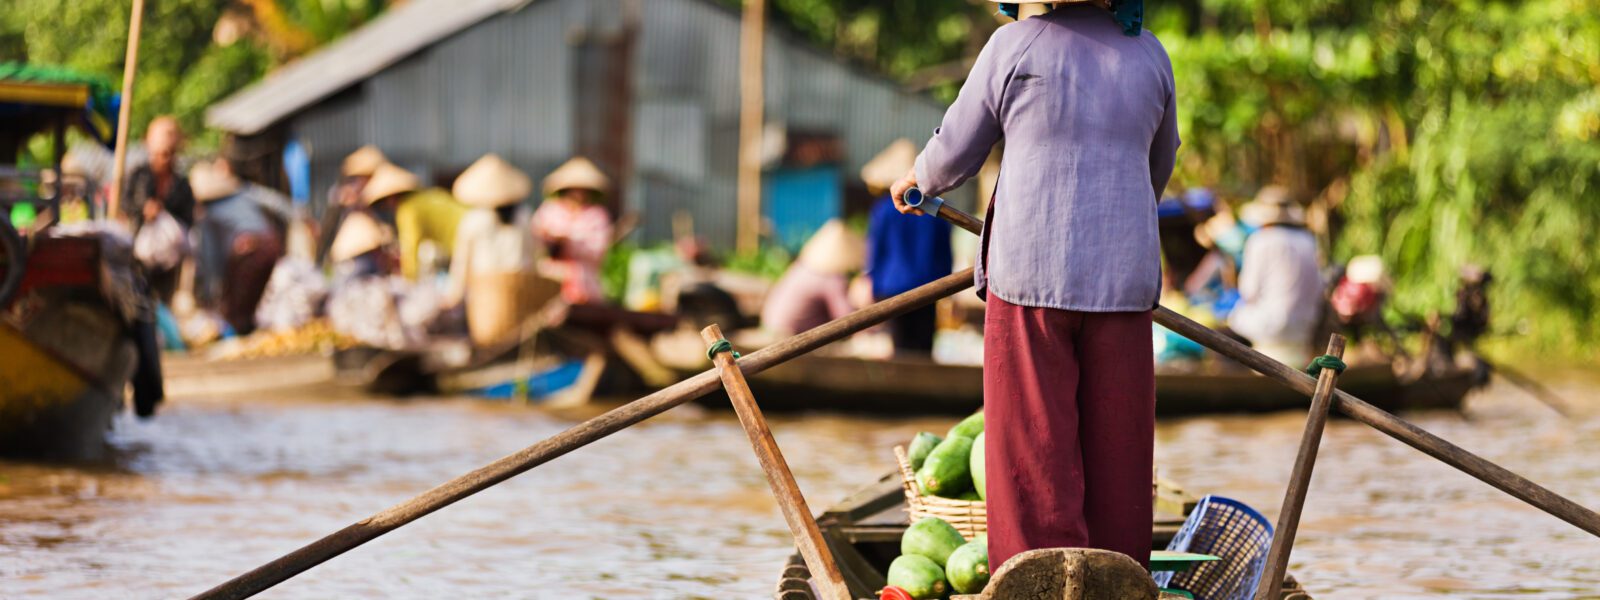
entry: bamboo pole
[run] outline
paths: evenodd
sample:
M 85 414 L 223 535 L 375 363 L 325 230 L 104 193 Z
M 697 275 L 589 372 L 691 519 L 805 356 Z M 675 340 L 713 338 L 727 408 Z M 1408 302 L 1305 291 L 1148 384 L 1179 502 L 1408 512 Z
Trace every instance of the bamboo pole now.
M 823 600 L 851 600 L 851 595 L 834 558 L 762 413 L 732 352 L 723 352 L 715 355 L 714 364 L 742 426 L 749 438 L 754 452 L 766 476 L 800 553 L 813 575 L 813 579 Z M 711 346 L 724 339 L 720 326 L 711 325 L 702 331 L 702 339 Z
M 357 522 L 193 597 L 197 599 L 245 599 L 386 533 L 586 445 L 717 389 L 719 377 L 713 368 L 589 420 L 567 430 L 447 482 L 402 503 Z M 973 271 L 969 268 L 863 309 L 750 354 L 738 361 L 742 371 L 752 375 L 972 286 Z
M 738 252 L 750 254 L 759 250 L 761 219 L 761 159 L 764 123 L 764 68 L 765 0 L 746 0 L 743 14 L 740 51 L 740 99 L 738 163 L 737 181 L 736 246 Z
M 1352 418 L 1523 501 L 1600 538 L 1600 515 L 1519 475 L 1453 444 L 1341 390 L 1335 390 L 1334 407 Z M 1152 313 L 1154 322 L 1250 368 L 1299 392 L 1310 395 L 1315 393 L 1316 379 L 1158 304 Z M 938 200 L 935 205 L 938 216 L 970 231 L 974 230 L 973 224 L 981 221 Z M 909 203 L 913 196 L 909 191 L 904 197 Z
M 111 183 L 106 215 L 108 219 L 122 219 L 122 214 L 120 205 L 122 200 L 127 150 L 127 140 L 131 123 L 131 112 L 144 8 L 144 0 L 133 0 L 133 4 L 125 60 L 122 89 L 120 98 Z
M 1284 579 L 1319 448 L 1325 427 L 1339 373 L 1331 369 L 1323 369 L 1319 375 L 1299 448 L 1281 508 L 1269 552 L 1268 560 L 1254 596 L 1255 600 L 1278 600 Z M 1326 355 L 1342 358 L 1345 347 L 1345 338 L 1335 333 L 1329 340 Z

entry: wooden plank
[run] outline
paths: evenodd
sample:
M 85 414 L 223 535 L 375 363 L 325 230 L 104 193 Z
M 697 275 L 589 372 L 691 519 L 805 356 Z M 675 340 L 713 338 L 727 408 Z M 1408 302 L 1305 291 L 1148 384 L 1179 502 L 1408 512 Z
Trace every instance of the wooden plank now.
M 716 353 L 713 359 L 724 387 L 732 401 L 739 420 L 749 439 L 798 548 L 813 576 L 812 580 L 825 600 L 851 600 L 851 595 L 829 548 L 779 447 L 746 382 L 732 351 Z M 701 331 L 703 340 L 709 345 L 726 342 L 719 326 L 712 325 Z

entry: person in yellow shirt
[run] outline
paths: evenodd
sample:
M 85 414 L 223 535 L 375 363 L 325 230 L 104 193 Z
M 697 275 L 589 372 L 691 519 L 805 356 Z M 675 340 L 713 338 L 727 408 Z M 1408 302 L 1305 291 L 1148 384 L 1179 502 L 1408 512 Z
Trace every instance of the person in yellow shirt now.
M 362 192 L 362 196 L 368 207 L 380 220 L 393 226 L 397 238 L 402 275 L 409 280 L 417 280 L 419 276 L 431 270 L 432 265 L 422 265 L 421 249 L 424 242 L 429 242 L 433 249 L 432 257 L 440 264 L 446 264 L 455 246 L 456 233 L 461 219 L 468 213 L 468 207 L 460 203 L 448 192 L 439 188 L 421 188 L 420 180 L 413 174 L 393 164 L 385 164 L 377 168 Z

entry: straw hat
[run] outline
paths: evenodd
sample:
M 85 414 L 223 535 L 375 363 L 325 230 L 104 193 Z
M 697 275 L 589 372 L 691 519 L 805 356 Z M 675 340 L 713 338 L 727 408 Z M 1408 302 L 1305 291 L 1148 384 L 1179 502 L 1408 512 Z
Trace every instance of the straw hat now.
M 848 229 L 842 221 L 835 219 L 827 222 L 807 241 L 800 251 L 797 262 L 809 269 L 824 274 L 844 274 L 862 269 L 865 256 L 865 242 L 860 236 Z
M 344 159 L 341 169 L 341 174 L 346 177 L 357 176 L 372 176 L 379 167 L 389 162 L 383 153 L 375 145 L 366 145 L 353 152 Z
M 1305 225 L 1305 211 L 1291 199 L 1289 191 L 1282 186 L 1272 185 L 1261 189 L 1254 200 L 1242 207 L 1240 217 L 1242 221 L 1257 227 L 1276 224 Z
M 191 189 L 196 200 L 203 203 L 217 200 L 230 196 L 239 190 L 241 184 L 237 178 L 223 166 L 214 162 L 203 162 L 194 166 L 190 171 L 188 176 Z
M 352 259 L 383 246 L 389 241 L 388 232 L 371 216 L 362 212 L 352 212 L 344 220 L 329 250 L 329 257 L 336 262 Z
M 565 189 L 588 189 L 603 195 L 610 192 L 610 180 L 595 164 L 582 156 L 572 158 L 549 174 L 543 181 L 543 195 L 552 196 Z
M 393 195 L 415 191 L 421 187 L 420 178 L 408 171 L 390 163 L 384 163 L 371 173 L 371 178 L 362 189 L 361 196 L 363 203 L 369 205 L 379 200 Z
M 907 139 L 901 138 L 896 140 L 863 166 L 859 174 L 869 188 L 876 190 L 886 190 L 913 168 L 918 152 L 914 143 Z
M 491 152 L 483 156 L 467 168 L 456 180 L 452 189 L 453 195 L 460 201 L 469 206 L 491 208 L 514 204 L 526 198 L 531 192 L 531 180 L 525 173 Z
M 1354 283 L 1379 285 L 1386 281 L 1386 269 L 1381 257 L 1374 255 L 1361 255 L 1353 258 L 1347 263 L 1344 278 Z

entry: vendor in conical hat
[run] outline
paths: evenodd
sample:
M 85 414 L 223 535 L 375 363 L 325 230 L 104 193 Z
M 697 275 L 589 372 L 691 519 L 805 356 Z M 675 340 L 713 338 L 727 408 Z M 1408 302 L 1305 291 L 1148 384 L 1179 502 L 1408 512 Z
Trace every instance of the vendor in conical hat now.
M 390 162 L 380 149 L 373 145 L 364 145 L 345 157 L 341 165 L 340 177 L 328 190 L 319 228 L 320 236 L 317 258 L 319 262 L 326 259 L 328 250 L 340 229 L 341 223 L 348 213 L 363 206 L 362 197 L 363 189 L 379 167 Z
M 951 225 L 942 219 L 899 214 L 889 193 L 891 184 L 912 170 L 918 150 L 913 142 L 903 138 L 895 141 L 863 167 L 860 174 L 870 192 L 880 197 L 871 208 L 867 235 L 866 274 L 870 279 L 874 301 L 880 301 L 905 292 L 950 274 L 953 264 Z M 931 354 L 936 330 L 936 305 L 929 304 L 889 321 L 887 325 L 897 354 Z
M 420 275 L 432 273 L 432 265 L 420 265 L 419 253 L 423 243 L 432 244 L 435 256 L 447 259 L 454 249 L 457 228 L 468 209 L 443 189 L 434 187 L 423 188 L 420 178 L 408 171 L 395 165 L 387 163 L 378 167 L 362 191 L 362 199 L 373 214 L 393 227 L 397 235 L 401 273 L 408 279 L 415 281 Z
M 601 202 L 611 191 L 611 181 L 597 166 L 584 157 L 574 157 L 544 178 L 542 189 L 545 198 L 532 217 L 533 232 L 546 248 L 549 258 L 540 270 L 561 281 L 563 299 L 573 304 L 603 301 L 599 274 L 601 261 L 612 243 L 613 221 Z
M 222 315 L 238 335 L 245 335 L 255 330 L 255 313 L 277 261 L 283 253 L 283 243 L 276 225 L 264 208 L 266 204 L 264 197 L 275 192 L 238 180 L 224 161 L 219 160 L 197 164 L 190 172 L 190 185 L 198 202 L 196 228 L 200 236 L 197 258 L 197 296 L 220 305 Z
M 327 311 L 331 327 L 338 333 L 377 348 L 404 349 L 419 347 L 426 339 L 424 323 L 406 323 L 402 306 L 410 300 L 411 287 L 401 278 L 395 276 L 395 261 L 389 246 L 391 241 L 388 229 L 367 212 L 354 212 L 345 218 L 327 255 L 335 270 L 335 279 L 327 304 Z
M 861 270 L 866 249 L 864 241 L 836 218 L 828 222 L 812 236 L 802 248 L 798 257 L 767 295 L 761 314 L 763 327 L 779 335 L 787 336 L 797 334 L 843 316 L 854 310 L 848 292 L 852 274 Z
M 450 304 L 464 301 L 471 339 L 480 347 L 490 345 L 516 335 L 521 322 L 555 294 L 554 286 L 534 274 L 542 253 L 530 230 L 525 201 L 532 190 L 532 182 L 524 172 L 494 154 L 488 154 L 476 161 L 457 178 L 452 190 L 456 198 L 471 209 L 458 226 L 450 271 L 451 285 L 445 301 Z
M 1324 289 L 1315 237 L 1305 226 L 1304 209 L 1295 202 L 1287 189 L 1280 186 L 1268 186 L 1259 191 L 1256 199 L 1242 207 L 1241 220 L 1259 228 L 1246 239 L 1239 277 L 1239 300 L 1228 317 L 1228 326 L 1236 333 L 1250 340 L 1258 351 L 1288 364 L 1304 364 L 1313 353 L 1312 337 L 1320 319 Z
M 1001 12 L 1023 18 L 993 31 L 958 94 L 916 161 L 914 169 L 892 187 L 897 203 L 911 186 L 935 198 L 960 186 L 978 172 L 1001 139 L 1005 147 L 977 261 L 975 287 L 986 303 L 984 368 L 989 558 L 997 570 L 1014 555 L 1039 548 L 1082 547 L 1116 551 L 1148 565 L 1152 540 L 1150 477 L 1153 460 L 1155 392 L 1152 321 L 1162 279 L 1156 207 L 1172 173 L 1179 144 L 1174 75 L 1167 52 L 1153 34 L 1142 29 L 1142 0 L 1000 2 Z M 906 204 L 901 212 L 921 213 Z

